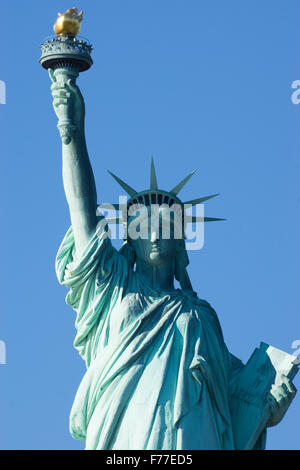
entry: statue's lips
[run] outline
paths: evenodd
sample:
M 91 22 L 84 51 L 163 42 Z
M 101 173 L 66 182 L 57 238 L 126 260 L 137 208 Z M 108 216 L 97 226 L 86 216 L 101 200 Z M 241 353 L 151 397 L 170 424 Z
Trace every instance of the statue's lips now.
M 159 253 L 161 250 L 159 246 L 160 245 L 155 244 L 153 245 L 152 246 L 151 252 L 154 253 Z

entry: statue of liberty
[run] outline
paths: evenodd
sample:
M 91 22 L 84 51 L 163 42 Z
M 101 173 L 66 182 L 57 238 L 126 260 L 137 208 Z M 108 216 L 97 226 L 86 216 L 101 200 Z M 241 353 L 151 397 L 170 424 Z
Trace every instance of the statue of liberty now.
M 127 237 L 119 252 L 112 244 L 103 217 L 97 213 L 98 203 L 94 177 L 87 149 L 84 126 L 85 116 L 84 100 L 75 80 L 59 81 L 57 71 L 50 70 L 54 109 L 59 119 L 64 115 L 71 115 L 75 128 L 72 138 L 62 143 L 63 170 L 63 182 L 70 213 L 71 226 L 64 238 L 57 254 L 56 269 L 59 282 L 69 288 L 66 301 L 76 312 L 76 336 L 74 344 L 86 364 L 86 371 L 76 394 L 70 416 L 70 431 L 74 438 L 86 442 L 86 449 L 206 450 L 237 449 L 236 435 L 247 430 L 247 422 L 242 419 L 239 430 L 235 429 L 234 416 L 238 401 L 244 399 L 238 385 L 246 366 L 227 349 L 217 315 L 208 302 L 199 298 L 193 290 L 187 271 L 188 259 L 183 232 L 181 237 L 175 236 L 178 222 L 172 218 L 169 238 L 163 238 L 161 228 L 168 208 L 174 203 L 184 207 L 178 195 L 191 174 L 169 191 L 159 190 L 153 160 L 151 164 L 150 189 L 139 192 L 114 175 L 115 179 L 130 196 L 123 215 Z M 279 423 L 297 392 L 288 375 L 282 375 L 280 384 L 273 385 L 265 398 L 265 408 L 268 412 L 268 418 L 251 445 L 251 449 L 265 449 L 266 428 Z M 131 237 L 128 228 L 138 215 L 130 210 L 137 205 L 146 207 L 147 233 L 142 237 Z M 153 204 L 158 205 L 158 224 L 151 224 L 150 212 Z M 207 196 L 189 202 L 193 204 L 201 203 L 213 196 Z M 180 289 L 174 286 L 175 278 L 180 282 Z

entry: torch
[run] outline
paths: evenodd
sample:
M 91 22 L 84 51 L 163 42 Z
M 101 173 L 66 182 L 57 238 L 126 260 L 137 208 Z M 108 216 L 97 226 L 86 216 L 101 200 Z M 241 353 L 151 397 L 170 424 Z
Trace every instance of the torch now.
M 62 14 L 58 12 L 58 17 L 54 25 L 54 29 L 55 37 L 51 37 L 46 39 L 41 46 L 42 54 L 40 60 L 40 64 L 46 69 L 48 69 L 50 75 L 53 80 L 60 82 L 61 86 L 65 86 L 69 80 L 75 84 L 77 78 L 79 73 L 89 69 L 93 63 L 91 56 L 92 47 L 87 40 L 76 36 L 80 31 L 83 13 L 78 11 L 76 6 Z M 63 144 L 69 144 L 75 131 L 75 126 L 72 119 L 72 108 L 66 106 L 63 114 L 59 120 L 57 127 L 58 127 Z

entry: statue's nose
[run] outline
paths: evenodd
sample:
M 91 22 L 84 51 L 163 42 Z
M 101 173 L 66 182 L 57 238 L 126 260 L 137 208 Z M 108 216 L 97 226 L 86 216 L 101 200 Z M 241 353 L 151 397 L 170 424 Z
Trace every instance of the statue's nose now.
M 158 231 L 156 230 L 152 230 L 151 233 L 151 239 L 150 237 L 151 242 L 155 242 L 158 238 Z

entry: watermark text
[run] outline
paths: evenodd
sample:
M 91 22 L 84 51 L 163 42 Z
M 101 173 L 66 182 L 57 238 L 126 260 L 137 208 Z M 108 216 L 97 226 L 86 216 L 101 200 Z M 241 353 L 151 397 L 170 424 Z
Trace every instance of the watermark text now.
M 4 81 L 2 80 L 0 80 L 0 104 L 6 104 L 6 85 Z

